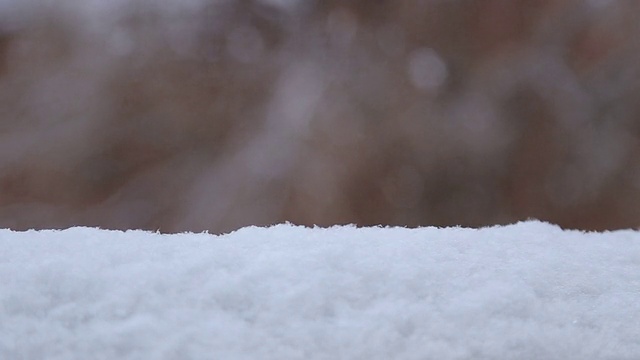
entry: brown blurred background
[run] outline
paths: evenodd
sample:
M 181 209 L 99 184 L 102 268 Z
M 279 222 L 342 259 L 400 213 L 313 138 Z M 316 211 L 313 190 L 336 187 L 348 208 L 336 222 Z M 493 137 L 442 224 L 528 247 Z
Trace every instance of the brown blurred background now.
M 245 225 L 263 225 L 286 221 L 307 225 L 358 224 L 481 226 L 537 218 L 572 228 L 603 230 L 640 226 L 640 1 L 631 0 L 323 0 L 85 0 L 7 0 L 0 2 L 0 227 L 19 229 L 86 225 L 120 229 L 137 228 L 165 231 L 229 231 Z

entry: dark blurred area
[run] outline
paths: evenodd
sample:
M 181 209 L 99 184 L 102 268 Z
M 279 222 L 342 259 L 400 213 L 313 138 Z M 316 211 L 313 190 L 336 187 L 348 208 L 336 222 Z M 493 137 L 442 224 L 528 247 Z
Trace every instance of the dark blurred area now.
M 225 232 L 247 225 L 265 225 L 286 221 L 309 225 L 353 224 L 482 226 L 535 218 L 572 228 L 595 230 L 640 227 L 640 2 L 631 0 L 411 0 L 234 0 L 80 1 L 6 0 L 0 3 L 0 228 L 59 228 L 81 225 L 120 229 L 139 228 L 166 232 L 197 231 Z

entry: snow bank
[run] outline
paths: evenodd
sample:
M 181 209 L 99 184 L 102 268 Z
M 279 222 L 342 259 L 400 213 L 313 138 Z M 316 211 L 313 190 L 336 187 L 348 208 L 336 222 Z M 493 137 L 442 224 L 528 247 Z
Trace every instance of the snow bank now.
M 336 227 L 323 230 L 284 225 L 267 228 L 245 228 L 227 235 L 189 234 L 167 235 L 138 231 L 122 232 L 80 228 L 58 231 L 0 232 L 0 359 L 483 359 L 636 359 L 640 354 L 640 232 L 622 231 L 601 234 L 566 231 L 545 223 L 527 222 L 510 226 L 479 229 L 422 229 Z

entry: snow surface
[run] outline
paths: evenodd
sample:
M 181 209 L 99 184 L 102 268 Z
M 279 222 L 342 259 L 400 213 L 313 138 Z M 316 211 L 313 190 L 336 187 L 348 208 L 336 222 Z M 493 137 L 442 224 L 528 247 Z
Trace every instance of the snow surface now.
M 282 225 L 266 228 L 249 227 L 226 235 L 192 234 L 165 235 L 139 231 L 124 232 L 79 228 L 57 231 L 0 232 L 0 359 L 640 359 L 640 232 L 630 231 L 603 233 L 581 233 L 538 222 L 527 222 L 509 226 L 478 229 L 450 228 L 310 228 Z

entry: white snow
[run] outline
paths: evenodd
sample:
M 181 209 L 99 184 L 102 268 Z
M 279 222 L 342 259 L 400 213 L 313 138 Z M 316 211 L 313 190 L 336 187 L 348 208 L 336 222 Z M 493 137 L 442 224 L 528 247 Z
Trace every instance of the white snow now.
M 0 232 L 0 359 L 483 359 L 638 359 L 640 355 L 640 233 L 633 230 L 591 234 L 564 230 L 552 225 L 531 221 L 503 227 L 476 229 L 452 228 L 358 228 L 354 227 L 312 228 L 283 225 L 266 228 L 249 227 L 226 235 L 192 234 L 165 235 L 139 231 L 118 232 L 79 227 L 61 231 Z

